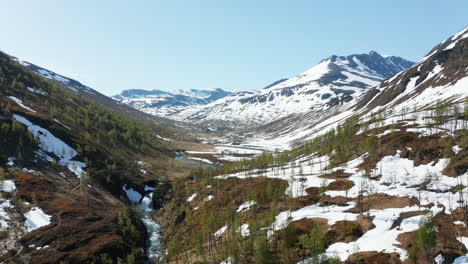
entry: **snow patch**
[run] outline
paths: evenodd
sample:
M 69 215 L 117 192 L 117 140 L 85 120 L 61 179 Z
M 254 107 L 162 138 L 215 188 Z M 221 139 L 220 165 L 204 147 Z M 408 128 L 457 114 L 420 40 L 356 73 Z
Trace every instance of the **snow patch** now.
M 26 225 L 28 231 L 32 231 L 44 226 L 49 225 L 50 223 L 51 216 L 50 216 L 46 214 L 38 207 L 33 207 L 30 211 L 24 214 L 25 218 L 26 218 L 25 227 Z
M 13 181 L 11 180 L 5 180 L 1 182 L 0 183 L 0 191 L 4 192 L 8 192 L 10 193 L 15 191 L 16 189 L 16 187 Z
M 33 93 L 38 94 L 44 96 L 46 96 L 48 93 L 44 91 L 39 90 L 29 87 L 27 87 L 27 90 Z
M 224 225 L 226 226 L 221 227 L 219 230 L 214 233 L 214 236 L 219 237 L 227 230 L 228 226 Z
M 79 178 L 86 176 L 86 172 L 84 170 L 86 164 L 82 162 L 71 160 L 79 153 L 67 144 L 55 136 L 50 132 L 46 129 L 34 124 L 25 118 L 19 115 L 14 114 L 13 117 L 19 122 L 26 126 L 27 126 L 28 131 L 32 133 L 35 138 L 39 140 L 39 145 L 41 149 L 48 153 L 52 153 L 61 159 L 57 162 L 61 165 L 64 165 Z
M 126 193 L 127 196 L 130 201 L 134 203 L 139 204 L 142 198 L 142 195 L 137 191 L 136 191 L 132 188 L 127 188 L 127 184 L 125 184 L 122 188 Z
M 241 225 L 237 231 L 238 232 L 240 233 L 242 237 L 246 237 L 250 235 L 249 226 L 248 224 L 245 224 Z
M 251 206 L 255 205 L 256 203 L 256 202 L 252 200 L 252 201 L 245 202 L 239 206 L 239 208 L 235 211 L 239 213 L 242 212 L 249 210 Z
M 195 193 L 191 195 L 187 200 L 187 202 L 190 202 L 194 200 L 197 195 L 197 193 Z
M 22 100 L 19 99 L 13 96 L 8 96 L 8 98 L 9 98 L 19 105 L 20 106 L 25 109 L 32 112 L 36 113 L 38 112 L 34 110 L 27 106 L 23 104 Z
M 204 201 L 209 201 L 213 199 L 214 198 L 213 195 L 211 195 L 207 196 L 205 199 L 204 197 Z

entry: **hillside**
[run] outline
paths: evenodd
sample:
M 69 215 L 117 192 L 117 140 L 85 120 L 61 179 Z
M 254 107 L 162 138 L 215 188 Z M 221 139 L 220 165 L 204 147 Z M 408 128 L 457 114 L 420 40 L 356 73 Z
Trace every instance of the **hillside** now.
M 160 136 L 168 132 L 149 121 L 136 120 L 120 111 L 103 105 L 101 100 L 95 100 L 67 88 L 55 80 L 49 80 L 28 69 L 6 54 L 0 53 L 0 178 L 0 230 L 1 238 L 0 261 L 7 263 L 114 263 L 124 260 L 128 263 L 140 263 L 144 261 L 147 235 L 144 224 L 125 197 L 123 185 L 154 186 L 170 174 L 169 162 L 175 154 L 167 139 Z
M 252 160 L 244 160 L 227 166 L 195 172 L 183 183 L 176 184 L 171 200 L 158 213 L 171 264 L 182 261 L 220 263 L 466 263 L 468 250 L 468 190 L 468 82 L 468 27 L 438 45 L 416 64 L 358 95 L 346 106 L 333 113 L 324 113 L 323 117 L 307 129 L 297 128 L 298 133 L 284 134 L 283 140 L 301 139 L 307 141 L 288 151 L 277 153 L 265 153 Z M 267 145 L 275 141 L 273 136 L 262 143 Z
M 247 140 L 244 144 L 255 145 L 268 145 L 280 148 L 287 148 L 301 143 L 315 135 L 324 131 L 351 116 L 357 113 L 372 111 L 376 112 L 381 110 L 383 106 L 396 109 L 393 111 L 403 111 L 408 112 L 417 108 L 422 108 L 435 100 L 450 101 L 455 98 L 462 100 L 466 95 L 466 84 L 464 78 L 466 74 L 466 56 L 463 52 L 463 44 L 466 40 L 466 33 L 462 30 L 460 34 L 456 35 L 437 45 L 422 59 L 406 71 L 397 74 L 385 80 L 380 84 L 356 96 L 346 104 L 338 105 L 325 111 L 306 111 L 302 113 L 293 114 L 284 118 L 255 129 L 246 134 Z M 458 49 L 454 49 L 456 44 Z
M 35 73 L 48 79 L 75 93 L 92 100 L 100 104 L 119 112 L 124 115 L 135 119 L 142 122 L 149 122 L 158 124 L 162 127 L 167 127 L 173 129 L 179 129 L 192 126 L 179 122 L 174 122 L 173 120 L 169 120 L 163 117 L 149 114 L 145 114 L 132 107 L 108 97 L 76 80 L 70 78 L 47 69 L 30 62 L 22 60 L 10 55 L 11 58 Z

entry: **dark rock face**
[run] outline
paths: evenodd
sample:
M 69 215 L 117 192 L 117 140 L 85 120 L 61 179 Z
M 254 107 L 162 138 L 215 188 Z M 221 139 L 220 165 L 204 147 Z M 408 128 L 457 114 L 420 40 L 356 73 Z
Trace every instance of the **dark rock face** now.
M 155 186 L 155 190 L 153 192 L 153 206 L 154 210 L 158 210 L 162 208 L 165 204 L 165 203 L 171 199 L 172 195 L 172 189 L 170 184 L 166 183 L 162 183 Z
M 338 56 L 334 55 L 328 58 L 331 62 L 347 61 L 348 64 L 353 68 L 360 68 L 358 67 L 367 68 L 371 72 L 375 74 L 384 78 L 390 77 L 401 71 L 405 70 L 412 66 L 415 63 L 396 56 L 389 56 L 385 57 L 374 51 L 372 51 L 367 54 L 357 54 L 346 56 Z
M 357 54 L 346 56 L 338 56 L 334 55 L 323 61 L 329 61 L 333 63 L 330 66 L 330 72 L 324 75 L 319 81 L 322 85 L 332 84 L 339 86 L 350 85 L 361 89 L 370 88 L 368 84 L 358 81 L 346 81 L 346 77 L 342 72 L 352 72 L 363 77 L 371 78 L 377 81 L 390 77 L 401 71 L 403 71 L 415 64 L 412 62 L 399 57 L 393 56 L 384 57 L 372 50 L 369 54 Z M 336 82 L 344 79 L 345 83 L 338 83 Z
M 283 79 L 278 80 L 263 88 L 263 89 L 267 89 L 283 82 L 289 79 L 285 78 Z

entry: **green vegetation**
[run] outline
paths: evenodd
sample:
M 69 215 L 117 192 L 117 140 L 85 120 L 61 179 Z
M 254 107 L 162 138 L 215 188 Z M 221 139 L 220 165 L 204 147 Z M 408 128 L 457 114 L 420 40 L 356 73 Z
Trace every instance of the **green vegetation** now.
M 122 185 L 131 181 L 141 174 L 134 161 L 140 157 L 146 157 L 156 159 L 167 159 L 171 150 L 167 143 L 155 136 L 163 130 L 148 121 L 138 120 L 128 117 L 93 100 L 85 98 L 53 81 L 39 76 L 10 58 L 7 54 L 0 53 L 0 145 L 0 157 L 14 157 L 20 166 L 27 166 L 26 161 L 33 160 L 34 151 L 38 149 L 36 141 L 23 125 L 17 122 L 12 118 L 12 114 L 20 114 L 32 122 L 48 130 L 80 153 L 77 159 L 84 161 L 87 165 L 87 173 L 92 180 L 100 183 L 104 187 L 118 196 Z M 26 112 L 17 112 L 24 110 L 5 96 L 14 96 L 23 100 L 29 106 L 38 113 Z M 31 87 L 47 92 L 47 95 L 38 95 L 27 91 L 26 87 Z M 57 167 L 57 163 L 43 164 L 47 166 Z
M 260 232 L 260 233 L 256 238 L 254 242 L 254 248 L 255 252 L 254 256 L 255 262 L 257 264 L 269 264 L 274 263 L 274 256 L 272 251 L 270 250 L 268 242 L 268 238 L 266 232 Z
M 119 198 L 122 193 L 122 185 L 131 182 L 138 183 L 144 180 L 136 160 L 150 160 L 152 164 L 161 164 L 170 158 L 172 151 L 171 147 L 156 135 L 168 133 L 149 121 L 143 120 L 135 120 L 125 113 L 102 105 L 99 101 L 86 98 L 54 81 L 42 77 L 16 62 L 7 55 L 0 52 L 0 162 L 4 165 L 9 157 L 13 157 L 16 165 L 29 168 L 49 174 L 66 170 L 65 168 L 60 168 L 56 156 L 53 162 L 43 161 L 35 162 L 35 151 L 39 150 L 38 143 L 27 129 L 13 118 L 13 114 L 21 115 L 33 123 L 47 130 L 80 153 L 73 159 L 85 162 L 88 178 L 80 180 L 76 187 L 80 192 L 63 193 L 63 195 L 78 196 L 88 194 L 86 184 L 99 185 Z M 142 262 L 143 253 L 139 250 L 145 246 L 145 227 L 134 211 L 125 208 L 109 223 L 108 230 L 101 230 L 110 237 L 102 236 L 106 244 L 106 254 L 98 254 L 88 261 L 92 263 L 123 263 L 130 264 Z M 13 195 L 13 204 L 23 213 L 35 204 L 41 202 L 34 192 L 31 197 L 32 204 L 27 205 L 24 200 Z M 26 110 L 10 100 L 7 96 L 15 96 L 36 112 Z M 41 95 L 30 92 L 25 88 L 30 87 L 48 93 Z M 77 203 L 94 202 L 84 196 L 84 200 L 76 199 Z M 158 173 L 163 173 L 166 165 L 160 165 Z M 66 180 L 73 184 L 74 177 Z M 103 249 L 96 246 L 98 252 Z M 103 204 L 112 203 L 106 200 Z M 84 221 L 97 221 L 89 219 Z
M 16 162 L 22 165 L 26 161 L 32 158 L 37 147 L 36 148 L 37 143 L 30 132 L 21 124 L 15 120 L 10 120 L 6 121 L 0 122 L 0 143 L 2 146 L 0 149 L 0 156 L 7 157 L 16 157 Z M 5 109 L 1 110 L 2 106 L 0 104 L 0 112 L 5 111 Z
M 312 263 L 319 263 L 319 255 L 324 252 L 324 251 L 326 247 L 326 242 L 325 237 L 319 225 L 318 224 L 314 224 L 314 226 L 312 230 L 309 234 L 305 234 L 299 237 L 300 244 L 309 254 L 310 259 L 311 257 Z
M 8 238 L 9 234 L 9 232 L 7 231 L 0 231 L 0 241 L 4 239 Z
M 250 160 L 245 160 L 216 168 L 200 168 L 191 172 L 189 178 L 195 187 L 187 187 L 187 182 L 181 180 L 176 183 L 175 200 L 184 205 L 187 197 L 195 193 L 204 198 L 208 194 L 203 191 L 206 185 L 212 185 L 215 198 L 195 211 L 185 208 L 185 219 L 203 219 L 204 227 L 193 225 L 186 230 L 202 230 L 202 235 L 197 235 L 196 243 L 193 236 L 187 236 L 187 231 L 177 231 L 172 246 L 180 248 L 186 254 L 196 248 L 198 254 L 208 261 L 223 260 L 229 256 L 234 263 L 268 263 L 270 257 L 281 263 L 293 263 L 299 259 L 309 259 L 309 263 L 316 263 L 319 259 L 325 263 L 340 263 L 336 258 L 325 260 L 322 255 L 327 243 L 319 226 L 314 226 L 310 233 L 302 234 L 292 222 L 283 230 L 272 232 L 271 224 L 280 211 L 296 209 L 308 204 L 319 202 L 323 207 L 326 203 L 326 183 L 309 196 L 297 199 L 288 199 L 272 179 L 265 180 L 265 187 L 254 192 L 247 190 L 259 177 L 249 178 L 249 173 L 256 176 L 268 170 L 281 175 L 284 164 L 290 166 L 297 171 L 297 176 L 302 175 L 301 167 L 311 165 L 311 160 L 304 159 L 300 165 L 297 160 L 311 155 L 318 156 L 329 155 L 330 162 L 327 168 L 331 168 L 368 153 L 360 167 L 365 170 L 367 176 L 373 178 L 379 176 L 375 168 L 376 163 L 385 156 L 395 154 L 397 150 L 404 151 L 416 162 L 424 162 L 435 158 L 451 158 L 451 164 L 457 162 L 464 154 L 464 149 L 456 155 L 452 148 L 456 144 L 462 148 L 467 145 L 465 132 L 459 124 L 450 129 L 450 133 L 457 131 L 454 136 L 443 137 L 439 134 L 428 136 L 421 136 L 413 132 L 404 132 L 409 126 L 405 127 L 402 122 L 386 126 L 384 122 L 390 113 L 382 110 L 375 113 L 363 122 L 357 117 L 353 117 L 330 131 L 288 151 L 277 153 L 265 153 Z M 423 127 L 432 128 L 438 127 L 442 124 L 447 128 L 447 121 L 452 120 L 452 115 L 459 120 L 467 118 L 450 104 L 441 103 L 431 108 L 414 110 L 405 109 L 399 114 L 392 113 L 391 117 L 400 116 L 401 120 L 416 120 L 414 113 L 425 114 Z M 416 257 L 420 257 L 431 252 L 433 236 L 430 224 L 424 224 L 418 233 L 418 243 Z M 368 198 L 373 193 L 368 181 L 362 181 L 356 203 L 360 213 L 364 214 L 370 207 Z M 255 208 L 246 213 L 231 216 L 234 209 L 231 202 L 257 200 Z M 221 242 L 210 242 L 210 235 L 226 224 L 229 228 L 229 236 L 222 238 Z M 234 231 L 243 223 L 249 223 L 250 237 L 242 237 Z M 246 178 L 242 180 L 229 178 L 224 180 L 215 179 L 214 176 L 239 173 Z M 184 220 L 171 228 L 186 228 L 186 223 L 193 223 L 193 220 Z M 269 230 L 272 235 L 265 244 L 265 238 L 260 231 Z M 216 211 L 213 216 L 203 210 Z M 325 179 L 335 175 L 324 175 Z M 224 185 L 231 187 L 228 192 Z M 219 247 L 222 253 L 217 255 Z
M 428 215 L 422 219 L 419 225 L 419 229 L 416 232 L 415 240 L 415 244 L 410 253 L 410 258 L 413 263 L 417 263 L 420 256 L 423 254 L 428 264 L 430 259 L 432 250 L 436 244 L 437 232 L 437 228 L 434 217 L 432 215 Z

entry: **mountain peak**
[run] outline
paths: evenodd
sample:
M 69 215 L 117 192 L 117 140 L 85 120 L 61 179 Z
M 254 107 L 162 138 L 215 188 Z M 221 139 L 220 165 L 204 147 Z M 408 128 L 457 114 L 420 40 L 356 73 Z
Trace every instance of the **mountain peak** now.
M 377 52 L 372 50 L 372 51 L 369 52 L 369 55 L 371 56 L 375 56 L 384 57 L 382 55 Z

